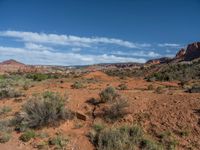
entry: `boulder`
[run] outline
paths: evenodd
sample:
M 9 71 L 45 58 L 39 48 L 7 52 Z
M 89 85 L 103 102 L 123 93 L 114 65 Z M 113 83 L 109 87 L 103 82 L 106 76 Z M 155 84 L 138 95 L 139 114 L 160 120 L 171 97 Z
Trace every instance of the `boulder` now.
M 77 118 L 81 120 L 86 121 L 88 117 L 86 115 L 81 112 L 76 112 L 75 114 Z

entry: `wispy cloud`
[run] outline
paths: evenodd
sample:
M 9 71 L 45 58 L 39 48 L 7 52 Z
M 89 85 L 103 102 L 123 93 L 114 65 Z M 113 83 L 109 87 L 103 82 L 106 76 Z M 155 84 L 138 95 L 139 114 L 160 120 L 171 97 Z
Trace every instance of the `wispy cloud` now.
M 82 37 L 70 35 L 49 34 L 44 33 L 28 32 L 17 31 L 13 31 L 7 30 L 9 31 L 2 31 L 0 32 L 0 36 L 10 37 L 17 38 L 21 40 L 26 42 L 37 43 L 45 43 L 61 45 L 65 45 L 83 47 L 90 47 L 94 44 L 111 44 L 125 47 L 130 48 L 135 48 L 150 47 L 151 45 L 152 44 L 143 43 L 141 44 L 114 38 L 100 37 L 89 37 L 91 38 L 86 37 Z
M 39 50 L 40 51 L 49 50 L 53 51 L 54 49 L 53 48 L 44 46 L 40 44 L 30 43 L 25 43 L 25 48 L 31 50 Z
M 181 45 L 180 44 L 170 43 L 161 43 L 157 45 L 159 46 L 157 47 L 180 47 Z
M 142 57 L 146 57 L 153 58 L 161 56 L 160 54 L 153 51 L 146 51 L 148 52 L 142 51 L 129 52 L 117 51 L 113 51 L 112 54 L 122 55 L 127 56 L 133 56 Z

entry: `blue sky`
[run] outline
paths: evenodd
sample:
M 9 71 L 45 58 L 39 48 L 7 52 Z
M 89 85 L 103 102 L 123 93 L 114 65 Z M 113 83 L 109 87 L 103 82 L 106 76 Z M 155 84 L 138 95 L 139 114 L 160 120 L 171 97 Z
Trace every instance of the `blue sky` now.
M 8 59 L 15 59 L 28 64 L 66 65 L 80 65 L 102 63 L 129 62 L 144 62 L 149 59 L 167 56 L 173 56 L 181 47 L 185 47 L 189 43 L 200 40 L 200 21 L 199 17 L 200 13 L 200 0 L 16 0 L 0 0 L 0 61 Z

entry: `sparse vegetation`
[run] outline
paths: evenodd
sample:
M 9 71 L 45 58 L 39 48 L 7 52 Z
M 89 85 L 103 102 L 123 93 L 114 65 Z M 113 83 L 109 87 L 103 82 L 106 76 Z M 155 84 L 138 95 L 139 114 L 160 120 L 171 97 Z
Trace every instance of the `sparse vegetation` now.
M 9 133 L 4 132 L 0 132 L 0 143 L 5 143 L 9 141 L 11 137 L 11 134 Z
M 95 146 L 98 150 L 125 150 L 123 149 L 133 150 L 136 148 L 142 147 L 143 149 L 154 150 L 161 150 L 162 146 L 161 146 L 155 142 L 147 140 L 144 133 L 140 127 L 136 125 L 132 125 L 134 126 L 124 126 L 116 128 L 106 128 L 99 131 L 92 130 L 88 135 L 91 141 Z
M 38 95 L 33 97 L 23 106 L 23 110 L 17 115 L 15 121 L 16 119 L 17 128 L 22 128 L 26 127 L 35 128 L 51 124 L 55 125 L 59 120 L 68 118 L 70 114 L 66 108 L 65 107 L 65 103 L 66 99 L 61 97 L 58 93 L 48 92 L 46 92 L 41 95 Z
M 70 86 L 74 89 L 79 89 L 84 87 L 83 83 L 79 81 L 77 81 Z
M 119 90 L 127 90 L 128 88 L 126 84 L 121 84 L 118 86 Z
M 4 107 L 0 108 L 0 115 L 6 114 L 7 113 L 11 111 L 12 111 L 11 107 L 7 106 L 2 106 Z
M 200 75 L 199 77 L 200 71 L 200 61 L 193 61 L 195 62 L 187 63 L 177 63 L 171 64 L 164 66 L 162 66 L 161 71 L 154 73 L 146 77 L 147 80 L 150 81 L 154 79 L 160 81 L 170 81 L 177 80 L 181 81 L 185 80 L 187 81 L 195 79 L 200 79 Z
M 36 137 L 36 133 L 32 130 L 28 130 L 26 131 L 18 138 L 24 142 L 27 142 L 31 140 L 31 139 Z
M 56 135 L 58 136 L 49 139 L 49 145 L 51 145 L 55 146 L 56 149 L 60 149 L 61 148 L 62 149 L 66 147 L 69 141 L 70 140 L 66 137 L 60 134 Z

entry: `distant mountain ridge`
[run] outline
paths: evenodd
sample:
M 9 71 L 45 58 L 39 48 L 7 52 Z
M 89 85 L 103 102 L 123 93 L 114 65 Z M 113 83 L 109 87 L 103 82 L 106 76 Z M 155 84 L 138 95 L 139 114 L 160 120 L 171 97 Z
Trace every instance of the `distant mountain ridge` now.
M 26 65 L 22 63 L 13 59 L 9 59 L 11 60 L 7 60 L 0 63 L 0 65 L 9 65 L 20 66 L 24 66 Z

